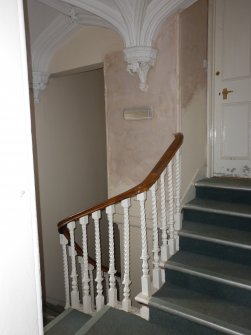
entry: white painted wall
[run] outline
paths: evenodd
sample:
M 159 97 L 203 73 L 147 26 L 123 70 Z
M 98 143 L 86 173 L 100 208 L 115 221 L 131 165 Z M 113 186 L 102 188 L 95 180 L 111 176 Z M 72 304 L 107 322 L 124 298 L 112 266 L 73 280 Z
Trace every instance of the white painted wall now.
M 180 95 L 181 117 L 181 131 L 184 135 L 184 143 L 182 147 L 182 155 L 181 160 L 182 174 L 181 193 L 183 198 L 182 201 L 184 203 L 194 198 L 195 194 L 194 182 L 206 176 L 207 152 L 207 71 L 205 67 L 207 58 L 207 23 L 208 9 L 207 0 L 199 0 L 180 14 L 180 46 L 179 50 L 180 78 Z
M 64 298 L 62 255 L 57 228 L 57 222 L 69 216 L 107 199 L 106 145 L 104 95 L 103 69 L 99 69 L 82 73 L 51 78 L 48 86 L 35 110 L 35 118 L 39 190 L 41 221 L 45 288 L 46 300 L 55 303 L 63 304 Z
M 49 65 L 49 73 L 54 73 L 90 65 L 95 64 L 102 63 L 106 54 L 109 52 L 121 50 L 123 49 L 123 42 L 119 35 L 115 31 L 100 27 L 82 27 L 75 31 L 66 39 L 63 45 L 61 44 L 55 52 Z
M 1 79 L 0 100 L 0 155 L 1 159 L 0 174 L 1 237 L 0 250 L 0 264 L 1 268 L 0 283 L 0 335 L 35 335 L 43 333 L 42 326 L 41 297 L 36 216 L 33 168 L 30 113 L 29 102 L 27 69 L 22 1 L 18 0 L 0 1 L 0 38 L 2 45 L 0 56 Z

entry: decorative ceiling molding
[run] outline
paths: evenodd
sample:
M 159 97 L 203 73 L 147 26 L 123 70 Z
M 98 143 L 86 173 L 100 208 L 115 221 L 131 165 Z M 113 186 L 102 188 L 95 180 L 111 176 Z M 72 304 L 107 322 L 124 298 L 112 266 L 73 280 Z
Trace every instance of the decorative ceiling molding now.
M 113 26 L 115 30 L 119 32 L 123 39 L 125 47 L 124 52 L 126 62 L 128 63 L 127 68 L 130 74 L 136 73 L 138 75 L 140 82 L 139 88 L 143 91 L 147 91 L 147 75 L 150 68 L 154 65 L 157 52 L 153 47 L 154 39 L 163 20 L 169 16 L 187 7 L 197 0 L 139 0 L 135 1 L 127 0 L 106 0 L 105 4 L 103 0 L 58 0 L 94 14 L 109 22 Z
M 33 71 L 38 72 L 47 72 L 48 68 L 48 64 L 52 53 L 57 46 L 69 35 L 69 33 L 78 28 L 78 26 L 76 22 L 67 16 L 59 14 L 46 28 L 39 36 L 36 40 L 31 47 L 32 59 L 32 67 Z
M 41 92 L 41 91 L 45 90 L 46 87 L 48 82 L 49 76 L 49 74 L 48 73 L 38 72 L 34 72 L 33 70 L 32 75 L 32 83 L 31 87 L 33 91 L 33 95 L 34 101 L 35 103 L 39 103 L 39 96 Z
M 127 67 L 127 71 L 132 75 L 136 73 L 138 75 L 140 82 L 139 87 L 141 91 L 146 92 L 147 92 L 148 88 L 147 79 L 147 75 L 151 67 L 154 66 L 157 55 L 157 50 L 150 47 L 144 47 L 140 46 L 142 47 L 133 47 L 124 49 L 125 60 L 128 64 Z
M 39 96 L 40 92 L 44 90 L 48 82 L 49 76 L 48 69 L 49 63 L 54 52 L 56 47 L 58 47 L 73 30 L 78 28 L 78 24 L 73 20 L 67 16 L 59 14 L 43 31 L 32 45 L 31 47 L 32 65 L 32 82 L 33 94 L 35 102 L 38 103 L 39 101 Z
M 140 82 L 139 87 L 141 91 L 147 91 L 148 86 L 147 81 L 147 76 L 150 69 L 155 63 L 157 52 L 153 47 L 154 41 L 161 24 L 167 17 L 189 6 L 197 0 L 139 0 L 135 1 L 127 0 L 39 0 L 39 1 L 57 10 L 61 13 L 41 34 L 32 47 L 32 65 L 37 89 L 45 87 L 44 80 L 48 71 L 48 65 L 55 49 L 65 38 L 71 32 L 82 25 L 88 25 L 99 26 L 111 29 L 119 33 L 124 42 L 124 57 L 127 64 L 127 71 L 131 74 L 137 74 Z M 39 85 L 38 81 L 39 77 L 41 81 Z

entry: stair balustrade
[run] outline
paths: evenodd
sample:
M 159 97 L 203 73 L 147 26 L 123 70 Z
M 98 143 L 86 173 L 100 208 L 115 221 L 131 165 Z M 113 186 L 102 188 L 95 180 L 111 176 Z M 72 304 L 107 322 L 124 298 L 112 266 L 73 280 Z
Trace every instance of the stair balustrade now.
M 180 212 L 180 150 L 183 140 L 183 134 L 177 133 L 174 140 L 156 165 L 142 183 L 125 192 L 91 208 L 58 222 L 58 228 L 60 235 L 60 242 L 62 247 L 66 301 L 65 308 L 71 307 L 90 314 L 100 310 L 105 304 L 128 311 L 139 313 L 144 318 L 148 319 L 148 310 L 147 303 L 154 291 L 160 288 L 165 280 L 165 275 L 160 266 L 179 249 L 179 240 L 178 233 L 181 227 Z M 141 235 L 141 258 L 142 264 L 141 291 L 134 300 L 144 303 L 139 311 L 132 307 L 130 265 L 130 211 L 132 207 L 132 199 L 139 202 L 139 220 Z M 123 213 L 123 246 L 119 247 L 123 252 L 123 270 L 120 275 L 116 270 L 114 234 L 114 216 L 119 205 Z M 102 215 L 106 215 L 109 235 L 109 267 L 103 267 L 102 262 L 102 252 L 100 234 L 100 224 L 107 224 L 100 220 Z M 88 255 L 88 242 L 87 225 L 94 224 L 95 239 L 95 261 Z M 149 199 L 151 212 L 152 232 L 152 258 L 149 257 L 149 241 L 146 220 L 146 207 L 147 199 Z M 76 225 L 80 225 L 82 233 L 82 248 L 75 242 Z

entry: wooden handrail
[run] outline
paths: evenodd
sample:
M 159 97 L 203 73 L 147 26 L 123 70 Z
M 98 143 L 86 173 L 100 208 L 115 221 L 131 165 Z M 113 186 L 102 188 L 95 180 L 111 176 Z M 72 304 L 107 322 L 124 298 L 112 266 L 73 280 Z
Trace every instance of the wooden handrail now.
M 73 221 L 79 220 L 80 218 L 91 214 L 99 210 L 103 210 L 107 207 L 115 204 L 125 199 L 133 197 L 143 192 L 148 191 L 151 186 L 157 181 L 163 171 L 181 146 L 183 142 L 183 134 L 177 132 L 174 136 L 175 138 L 169 147 L 152 170 L 148 175 L 141 183 L 134 187 L 97 205 L 88 209 L 73 215 L 62 220 L 58 223 L 58 229 L 60 233 L 64 233 L 69 240 L 65 233 L 67 224 Z

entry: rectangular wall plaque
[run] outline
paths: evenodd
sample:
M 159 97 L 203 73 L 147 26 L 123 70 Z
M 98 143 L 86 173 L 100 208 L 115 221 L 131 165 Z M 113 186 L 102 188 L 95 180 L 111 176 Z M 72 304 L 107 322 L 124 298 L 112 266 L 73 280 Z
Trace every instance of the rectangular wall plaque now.
M 148 120 L 153 118 L 153 108 L 149 106 L 145 106 L 141 107 L 123 108 L 123 115 L 125 120 Z

